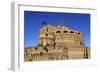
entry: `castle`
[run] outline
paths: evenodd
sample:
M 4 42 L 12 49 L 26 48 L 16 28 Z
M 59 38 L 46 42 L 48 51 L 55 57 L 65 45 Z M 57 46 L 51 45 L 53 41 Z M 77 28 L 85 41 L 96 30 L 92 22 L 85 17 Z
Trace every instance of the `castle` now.
M 83 33 L 80 32 L 69 28 L 63 25 L 53 26 L 49 24 L 45 26 L 41 29 L 40 28 L 38 39 L 39 43 L 38 41 L 38 46 L 34 47 L 29 47 L 24 49 L 24 61 L 41 61 L 56 60 L 60 60 L 75 59 L 86 59 L 90 58 L 90 48 L 85 47 L 84 41 L 84 37 Z

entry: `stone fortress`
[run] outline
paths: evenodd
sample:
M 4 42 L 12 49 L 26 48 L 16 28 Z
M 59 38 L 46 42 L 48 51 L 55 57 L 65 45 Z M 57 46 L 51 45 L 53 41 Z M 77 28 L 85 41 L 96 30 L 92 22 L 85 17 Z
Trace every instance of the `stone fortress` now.
M 24 60 L 25 62 L 30 61 L 41 61 L 56 60 L 60 60 L 75 59 L 89 59 L 90 57 L 90 48 L 86 47 L 84 43 L 84 37 L 83 33 L 80 32 L 69 28 L 63 25 L 53 26 L 49 24 L 45 26 L 41 29 L 40 28 L 38 39 L 39 43 L 38 41 L 38 46 L 32 47 L 28 47 L 24 49 Z

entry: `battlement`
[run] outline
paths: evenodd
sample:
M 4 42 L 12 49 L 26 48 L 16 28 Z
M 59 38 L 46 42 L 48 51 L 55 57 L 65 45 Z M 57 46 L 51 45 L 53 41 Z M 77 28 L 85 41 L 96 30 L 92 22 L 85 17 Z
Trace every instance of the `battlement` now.
M 84 37 L 83 33 L 80 32 L 69 28 L 65 26 L 59 26 L 59 25 L 57 26 L 47 25 L 42 28 L 40 30 L 38 36 L 39 34 L 38 38 L 39 42 L 37 47 L 29 47 L 24 49 L 24 55 L 25 61 L 39 61 L 54 60 L 58 60 L 73 59 L 83 59 L 90 58 L 90 49 L 87 49 L 85 46 L 84 41 Z
M 40 30 L 39 35 L 39 43 L 44 45 L 48 44 L 52 44 L 57 43 L 55 44 L 60 43 L 62 43 L 62 41 L 64 45 L 66 43 L 67 46 L 67 43 L 70 44 L 68 43 L 73 44 L 79 45 L 81 43 L 82 45 L 84 42 L 84 37 L 82 33 L 75 30 L 73 30 L 69 28 L 64 26 L 60 26 L 56 27 L 54 26 L 48 25 L 44 27 Z M 78 42 L 79 44 L 77 44 Z M 71 42 L 68 42 L 69 41 Z

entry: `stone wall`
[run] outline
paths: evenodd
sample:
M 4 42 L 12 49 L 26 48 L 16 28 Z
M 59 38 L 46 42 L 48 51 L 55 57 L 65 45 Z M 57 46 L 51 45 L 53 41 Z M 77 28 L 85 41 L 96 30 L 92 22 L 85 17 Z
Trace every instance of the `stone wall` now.
M 71 29 L 67 27 L 63 26 L 56 27 L 54 26 L 48 25 L 46 26 L 41 29 L 40 30 L 39 35 L 38 39 L 39 37 L 39 45 L 36 47 L 26 48 L 24 52 L 24 55 L 25 61 L 41 61 L 52 60 L 56 60 L 71 59 L 85 59 L 90 58 L 90 49 L 86 48 L 84 42 L 84 36 L 81 32 L 74 30 Z

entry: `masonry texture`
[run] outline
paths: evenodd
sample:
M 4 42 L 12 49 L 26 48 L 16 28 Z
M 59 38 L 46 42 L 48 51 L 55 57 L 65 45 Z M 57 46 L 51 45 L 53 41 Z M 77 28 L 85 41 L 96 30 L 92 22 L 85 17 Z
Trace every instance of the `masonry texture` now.
M 39 43 L 38 41 L 38 46 L 34 47 L 28 47 L 24 49 L 24 61 L 40 61 L 55 60 L 60 60 L 75 59 L 89 59 L 90 57 L 90 48 L 86 47 L 84 43 L 84 37 L 83 33 L 80 32 L 69 28 L 63 25 L 53 26 L 49 24 L 47 25 L 45 25 L 41 30 L 40 28 L 38 39 Z

